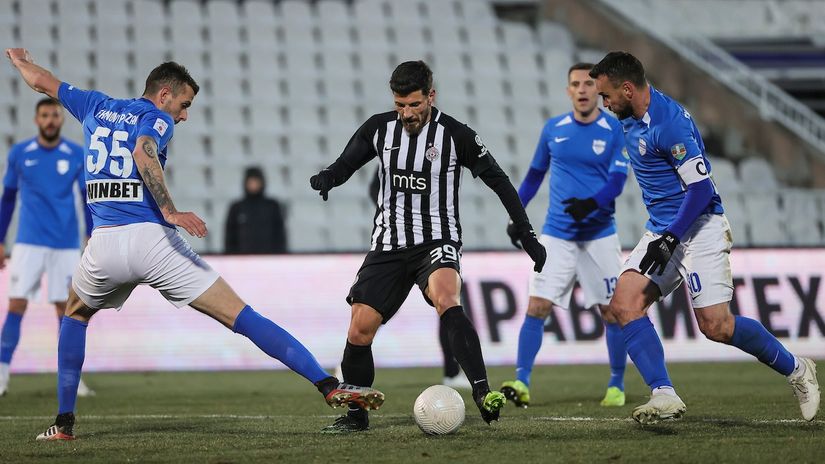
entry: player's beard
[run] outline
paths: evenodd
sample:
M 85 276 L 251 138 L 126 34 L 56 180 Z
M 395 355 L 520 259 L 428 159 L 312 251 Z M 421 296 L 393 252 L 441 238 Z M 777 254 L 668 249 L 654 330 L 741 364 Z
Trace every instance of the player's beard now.
M 52 143 L 59 139 L 61 130 L 60 131 L 60 127 L 51 127 L 47 126 L 44 128 L 40 128 L 39 133 L 40 137 L 45 141 L 49 143 Z
M 622 120 L 633 116 L 633 110 L 629 100 L 625 102 L 623 106 L 617 107 L 617 105 L 611 105 L 610 109 L 616 116 L 620 120 Z
M 420 116 L 415 118 L 415 120 L 410 119 L 406 120 L 402 119 L 402 124 L 409 136 L 417 136 L 421 131 L 426 122 L 429 118 L 431 110 L 429 108 L 427 111 L 423 112 Z

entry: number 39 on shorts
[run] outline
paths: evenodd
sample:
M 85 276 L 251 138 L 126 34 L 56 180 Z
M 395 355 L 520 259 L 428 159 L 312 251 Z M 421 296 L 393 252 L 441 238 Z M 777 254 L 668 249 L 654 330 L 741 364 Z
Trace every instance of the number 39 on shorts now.
M 445 244 L 433 249 L 430 251 L 431 259 L 431 264 L 436 262 L 440 260 L 442 263 L 447 262 L 458 262 L 459 258 L 459 252 L 456 247 L 450 244 Z

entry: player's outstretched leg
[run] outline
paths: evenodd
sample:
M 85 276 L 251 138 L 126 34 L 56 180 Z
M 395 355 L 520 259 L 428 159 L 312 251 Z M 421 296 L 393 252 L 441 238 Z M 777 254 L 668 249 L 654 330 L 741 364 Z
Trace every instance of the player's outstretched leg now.
M 760 322 L 746 317 L 731 315 L 727 303 L 703 308 L 696 308 L 695 312 L 700 329 L 709 339 L 734 346 L 754 356 L 761 362 L 786 377 L 798 401 L 803 418 L 811 422 L 816 416 L 820 403 L 820 391 L 816 375 L 816 366 L 812 360 L 805 358 L 799 358 L 790 353 L 775 336 L 770 333 Z
M 335 407 L 347 404 L 354 405 L 367 410 L 380 408 L 384 400 L 384 395 L 380 391 L 367 387 L 357 386 L 341 383 L 322 368 L 309 350 L 288 332 L 270 320 L 262 316 L 247 305 L 238 315 L 233 326 L 233 331 L 249 338 L 253 343 L 270 356 L 280 361 L 292 370 L 312 382 L 324 396 L 325 400 L 330 406 Z
M 74 413 L 76 404 L 78 386 L 82 367 L 85 357 L 86 331 L 89 324 L 65 315 L 62 320 L 58 345 L 58 415 L 54 424 L 44 432 L 37 436 L 36 440 L 74 440 L 73 428 L 75 421 Z
M 448 309 L 441 315 L 441 319 L 447 328 L 450 342 L 457 360 L 465 373 L 473 388 L 473 397 L 484 421 L 490 423 L 499 419 L 500 412 L 506 401 L 505 396 L 500 392 L 490 390 L 479 339 L 476 331 L 461 306 L 455 306 Z

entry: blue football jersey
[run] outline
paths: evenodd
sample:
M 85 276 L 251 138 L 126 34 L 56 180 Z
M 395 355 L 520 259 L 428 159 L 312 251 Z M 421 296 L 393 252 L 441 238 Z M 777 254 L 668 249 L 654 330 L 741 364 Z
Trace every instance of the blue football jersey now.
M 639 119 L 629 117 L 621 121 L 631 165 L 638 181 L 649 216 L 646 226 L 648 230 L 661 235 L 673 221 L 686 195 L 686 185 L 711 175 L 711 166 L 705 155 L 705 147 L 699 131 L 690 114 L 678 103 L 650 85 L 650 102 L 647 112 Z M 720 214 L 724 212 L 720 197 L 714 186 L 714 194 L 710 203 L 703 213 Z
M 622 150 L 624 142 L 620 123 L 613 117 L 604 113 L 593 122 L 586 124 L 577 122 L 571 112 L 547 120 L 543 129 L 531 164 L 532 168 L 542 171 L 550 170 L 550 201 L 542 233 L 562 239 L 576 241 L 592 240 L 614 234 L 616 230 L 614 218 L 615 207 L 614 201 L 592 213 L 582 221 L 577 222 L 568 214 L 564 212 L 563 200 L 573 197 L 590 198 L 605 186 L 610 172 L 619 171 L 627 174 L 628 165 Z
M 83 150 L 81 146 L 62 138 L 56 147 L 46 149 L 39 144 L 36 137 L 14 145 L 9 154 L 6 173 L 4 179 L 4 187 L 18 189 L 20 200 L 19 223 L 16 242 L 59 249 L 79 248 L 78 220 L 75 208 L 73 189 L 75 184 L 82 188 L 83 176 Z
M 113 99 L 100 92 L 78 89 L 64 82 L 59 88 L 58 97 L 70 113 L 82 123 L 86 143 L 85 154 L 85 179 L 87 191 L 87 202 L 92 214 L 95 227 L 147 222 L 158 223 L 169 227 L 150 192 L 143 184 L 132 156 L 138 136 L 149 136 L 157 142 L 160 165 L 165 166 L 168 141 L 172 138 L 174 125 L 171 116 L 159 109 L 149 99 Z

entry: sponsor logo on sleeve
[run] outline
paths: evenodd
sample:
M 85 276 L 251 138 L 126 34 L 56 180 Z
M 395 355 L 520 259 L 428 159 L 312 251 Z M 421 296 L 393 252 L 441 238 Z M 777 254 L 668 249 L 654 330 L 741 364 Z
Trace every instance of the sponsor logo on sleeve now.
M 626 147 L 623 147 L 621 153 L 624 158 L 629 160 L 630 159 L 629 154 Z
M 166 131 L 168 128 L 168 123 L 162 119 L 161 118 L 157 118 L 153 126 L 153 127 L 160 136 L 164 136 Z
M 480 147 L 480 153 L 478 156 L 479 158 L 484 156 L 488 154 L 489 152 L 488 148 L 485 145 L 478 134 L 475 135 L 475 140 L 476 144 Z
M 678 160 L 682 160 L 686 156 L 687 152 L 685 145 L 682 143 L 677 143 L 671 147 L 671 153 L 674 158 Z

